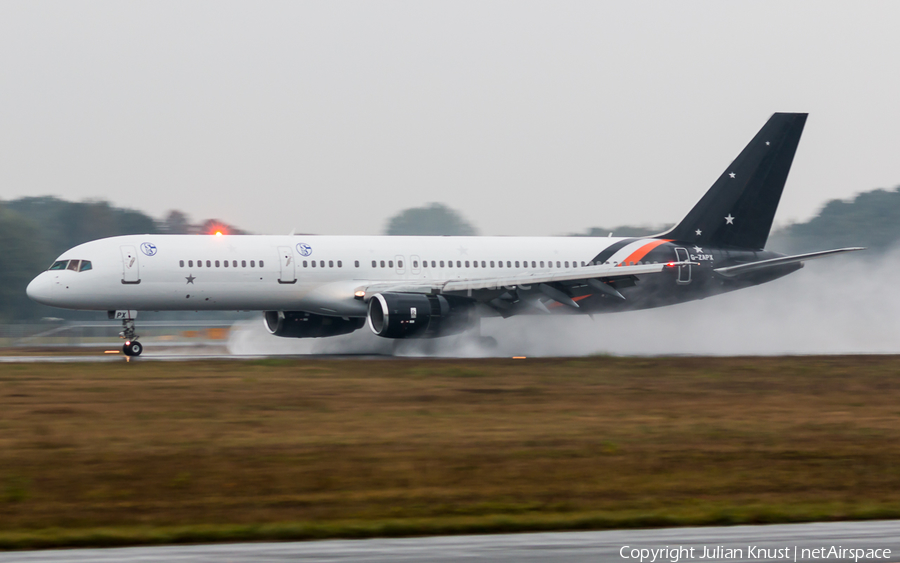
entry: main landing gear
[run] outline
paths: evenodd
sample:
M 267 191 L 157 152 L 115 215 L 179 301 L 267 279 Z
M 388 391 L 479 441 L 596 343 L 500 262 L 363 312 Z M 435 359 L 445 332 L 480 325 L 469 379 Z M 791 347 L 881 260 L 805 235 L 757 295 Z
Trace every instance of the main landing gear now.
M 143 351 L 143 347 L 141 343 L 137 341 L 138 336 L 135 332 L 135 322 L 133 317 L 131 318 L 122 318 L 123 330 L 118 334 L 121 338 L 125 339 L 125 343 L 123 347 L 123 353 L 127 356 L 131 356 L 133 357 L 140 356 Z

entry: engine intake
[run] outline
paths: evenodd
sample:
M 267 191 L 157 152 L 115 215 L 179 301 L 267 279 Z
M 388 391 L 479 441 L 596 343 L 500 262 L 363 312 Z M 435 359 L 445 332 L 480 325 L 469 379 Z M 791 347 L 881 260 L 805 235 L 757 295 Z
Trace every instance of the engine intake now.
M 279 337 L 308 338 L 327 337 L 348 334 L 362 327 L 365 323 L 365 318 L 332 317 L 303 312 L 267 311 L 264 314 L 264 323 L 269 333 Z
M 473 306 L 471 302 L 438 295 L 430 295 L 407 293 L 379 293 L 372 296 L 368 305 L 368 323 L 370 328 L 376 335 L 387 338 L 431 338 L 464 332 L 473 322 Z

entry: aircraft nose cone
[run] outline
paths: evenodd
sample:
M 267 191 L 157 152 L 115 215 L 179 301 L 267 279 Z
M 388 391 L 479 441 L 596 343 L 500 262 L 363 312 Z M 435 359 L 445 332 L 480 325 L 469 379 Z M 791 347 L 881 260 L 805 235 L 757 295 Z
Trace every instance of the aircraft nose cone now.
M 44 272 L 33 279 L 28 285 L 26 289 L 27 296 L 34 301 L 44 304 L 50 304 L 51 297 L 52 283 L 48 276 Z

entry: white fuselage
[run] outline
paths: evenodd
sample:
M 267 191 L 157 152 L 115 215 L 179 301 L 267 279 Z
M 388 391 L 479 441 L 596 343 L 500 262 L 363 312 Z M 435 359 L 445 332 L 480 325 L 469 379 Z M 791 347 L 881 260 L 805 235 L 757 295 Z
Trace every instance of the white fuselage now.
M 366 304 L 353 296 L 357 288 L 373 282 L 400 282 L 406 280 L 459 280 L 576 268 L 592 261 L 601 251 L 623 239 L 615 238 L 571 237 L 475 237 L 179 235 L 129 235 L 93 241 L 72 248 L 61 255 L 57 261 L 90 261 L 90 270 L 78 271 L 71 269 L 49 270 L 36 277 L 28 287 L 28 295 L 37 301 L 58 307 L 92 310 L 291 310 L 330 315 L 365 317 Z M 623 261 L 652 239 L 635 239 L 606 260 L 611 264 Z

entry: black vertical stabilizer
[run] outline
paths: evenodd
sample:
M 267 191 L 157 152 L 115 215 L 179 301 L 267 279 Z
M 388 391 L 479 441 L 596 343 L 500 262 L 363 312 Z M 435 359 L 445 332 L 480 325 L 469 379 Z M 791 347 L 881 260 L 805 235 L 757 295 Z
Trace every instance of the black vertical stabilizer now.
M 808 115 L 804 113 L 775 113 L 682 221 L 671 230 L 656 237 L 675 240 L 704 246 L 764 249 L 776 210 Z

